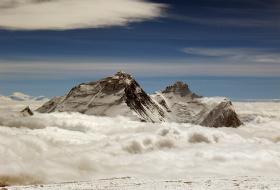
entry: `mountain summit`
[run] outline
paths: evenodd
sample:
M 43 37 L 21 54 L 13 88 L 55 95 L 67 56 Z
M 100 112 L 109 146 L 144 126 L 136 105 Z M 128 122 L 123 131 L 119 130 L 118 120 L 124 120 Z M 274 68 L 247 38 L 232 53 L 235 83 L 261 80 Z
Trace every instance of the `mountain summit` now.
M 192 92 L 191 91 L 188 86 L 188 85 L 182 82 L 183 81 L 178 81 L 174 84 L 166 87 L 162 92 L 166 94 L 168 93 L 172 93 L 183 96 L 187 96 L 188 95 L 194 98 L 202 97 L 200 96 L 199 96 Z
M 47 113 L 56 111 L 61 112 L 78 112 L 90 115 L 111 116 L 109 117 L 120 115 L 139 119 L 143 121 L 156 122 L 164 121 L 164 111 L 151 99 L 130 74 L 120 71 L 114 75 L 94 82 L 83 83 L 71 89 L 69 93 L 64 96 L 55 98 L 51 100 L 37 110 L 38 112 Z
M 192 123 L 212 127 L 220 127 L 224 126 L 229 127 L 238 127 L 241 123 L 230 101 L 224 98 L 204 98 L 195 94 L 189 89 L 188 85 L 179 81 L 172 85 L 167 87 L 162 91 L 150 96 L 146 93 L 132 76 L 124 72 L 120 71 L 114 75 L 94 82 L 83 83 L 73 88 L 64 96 L 53 98 L 35 111 L 43 113 L 58 112 L 77 112 L 90 115 L 105 116 L 114 117 L 119 115 L 129 117 L 133 119 L 149 122 L 161 122 L 168 121 L 184 123 Z

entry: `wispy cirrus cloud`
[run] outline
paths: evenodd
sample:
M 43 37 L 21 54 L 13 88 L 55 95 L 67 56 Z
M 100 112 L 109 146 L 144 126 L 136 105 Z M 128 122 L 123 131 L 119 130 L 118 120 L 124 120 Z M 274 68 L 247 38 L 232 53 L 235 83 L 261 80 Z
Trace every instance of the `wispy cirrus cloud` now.
M 279 10 L 280 4 L 280 0 L 226 0 L 228 1 L 220 0 L 212 0 L 211 3 L 207 1 L 202 1 L 198 0 L 198 3 L 194 5 L 188 4 L 191 6 L 187 7 L 186 6 L 187 12 L 182 14 L 174 13 L 167 14 L 169 18 L 177 21 L 206 26 L 209 27 L 225 27 L 242 28 L 246 29 L 250 28 L 261 29 L 275 28 L 279 29 L 280 25 L 276 20 L 279 18 L 280 14 Z
M 197 24 L 211 26 L 217 26 L 222 27 L 220 26 L 237 27 L 248 28 L 252 27 L 256 28 L 273 27 L 280 27 L 273 19 L 269 18 L 239 18 L 235 16 L 236 17 L 223 17 L 219 16 L 215 17 L 203 17 L 197 16 L 191 15 L 193 16 L 175 15 L 168 15 L 169 18 L 180 21 Z
M 279 63 L 280 65 L 280 53 L 277 51 L 272 49 L 254 48 L 192 48 L 188 47 L 190 48 L 184 48 L 182 51 L 186 53 L 186 54 L 195 55 L 201 58 L 206 57 L 218 58 L 223 60 L 226 62 L 250 63 L 272 63 L 276 64 Z
M 116 62 L 118 61 L 110 62 L 99 62 L 92 61 L 84 62 L 80 62 L 58 61 L 60 62 L 52 61 L 34 61 L 36 62 L 28 61 L 24 62 L 0 60 L 0 79 L 50 79 L 61 78 L 86 77 L 98 76 L 100 75 L 104 76 L 109 75 L 121 70 L 134 74 L 136 76 L 154 76 L 152 77 L 161 76 L 263 76 L 280 76 L 280 64 L 259 64 L 253 65 L 249 63 L 235 64 L 229 64 L 226 62 L 223 64 L 213 62 L 209 62 L 201 64 L 199 62 L 191 61 L 180 62 L 175 60 L 171 62 L 166 61 L 150 62 L 134 62 L 130 61 L 124 62 Z
M 160 16 L 166 7 L 164 4 L 154 3 L 142 0 L 0 0 L 0 28 L 8 29 L 29 30 L 35 30 L 50 29 L 59 30 L 83 28 L 95 28 L 126 25 L 131 22 L 137 22 L 155 18 Z

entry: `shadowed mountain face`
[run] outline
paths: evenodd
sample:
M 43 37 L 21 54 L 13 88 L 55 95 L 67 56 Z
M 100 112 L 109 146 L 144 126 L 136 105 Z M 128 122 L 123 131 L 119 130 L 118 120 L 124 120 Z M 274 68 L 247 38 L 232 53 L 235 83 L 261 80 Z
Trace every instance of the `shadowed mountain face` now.
M 229 127 L 237 127 L 241 125 L 241 123 L 230 101 L 224 98 L 204 98 L 191 92 L 187 84 L 181 82 L 177 82 L 173 85 L 169 86 L 164 90 L 150 96 L 144 91 L 131 75 L 121 72 L 119 72 L 114 75 L 94 82 L 84 83 L 72 88 L 70 92 L 64 96 L 54 98 L 36 110 L 41 113 L 60 112 L 79 112 L 85 114 L 91 115 L 115 117 L 119 115 L 129 117 L 133 119 L 149 122 L 159 122 L 168 121 L 184 123 L 192 123 L 212 127 L 220 127 L 224 126 Z

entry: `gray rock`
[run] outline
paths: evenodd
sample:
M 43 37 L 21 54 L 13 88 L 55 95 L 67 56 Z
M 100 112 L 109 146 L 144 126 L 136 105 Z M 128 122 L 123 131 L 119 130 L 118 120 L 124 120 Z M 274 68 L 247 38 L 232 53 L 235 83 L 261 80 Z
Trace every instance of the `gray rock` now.
M 27 107 L 23 109 L 20 113 L 25 117 L 31 116 L 35 114 L 31 111 L 31 110 L 29 106 L 27 106 Z
M 220 127 L 237 127 L 241 125 L 242 125 L 242 123 L 239 118 L 235 111 L 234 111 L 232 103 L 229 101 L 225 102 L 223 102 L 218 105 L 212 110 L 210 112 L 206 117 L 200 124 L 204 126 L 217 128 Z
M 170 93 L 172 93 L 181 95 L 182 97 L 184 96 L 188 96 L 188 95 L 194 98 L 198 98 L 203 96 L 200 96 L 190 91 L 190 90 L 187 84 L 186 84 L 181 81 L 178 81 L 174 84 L 166 87 L 166 89 L 161 92 L 165 94 Z
M 55 97 L 50 100 L 36 110 L 37 112 L 42 113 L 49 113 L 54 112 L 58 104 L 61 103 L 64 98 L 64 96 L 60 96 L 62 97 Z

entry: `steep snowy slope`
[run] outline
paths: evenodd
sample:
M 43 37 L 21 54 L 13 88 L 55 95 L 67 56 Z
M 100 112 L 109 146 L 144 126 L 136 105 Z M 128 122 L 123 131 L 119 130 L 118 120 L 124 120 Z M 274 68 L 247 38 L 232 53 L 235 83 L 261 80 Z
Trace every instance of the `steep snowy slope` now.
M 57 97 L 48 102 L 36 111 L 43 113 L 48 113 L 56 111 L 61 112 L 80 112 L 89 115 L 108 116 L 112 117 L 120 115 L 142 120 L 144 121 L 157 122 L 164 121 L 164 112 L 145 92 L 134 79 L 132 76 L 123 72 L 119 72 L 114 75 L 95 82 L 85 83 L 79 85 L 75 87 L 66 95 L 62 97 Z

